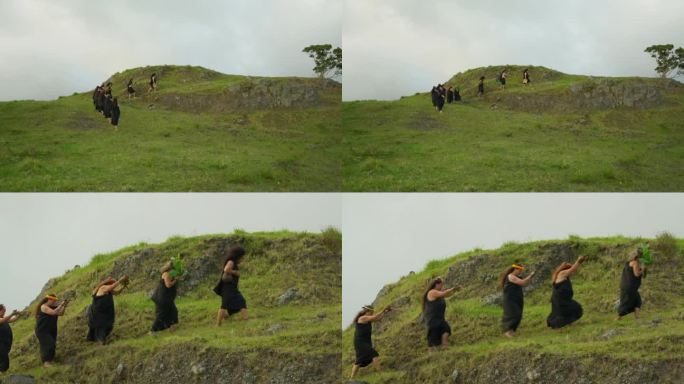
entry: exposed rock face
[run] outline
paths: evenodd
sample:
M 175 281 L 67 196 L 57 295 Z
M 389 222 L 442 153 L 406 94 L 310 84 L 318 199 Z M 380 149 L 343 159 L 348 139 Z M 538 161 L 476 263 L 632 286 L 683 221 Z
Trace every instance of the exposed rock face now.
M 208 94 L 193 93 L 189 94 L 166 94 L 159 97 L 158 103 L 173 109 L 185 110 L 195 112 L 222 112 L 238 110 L 245 110 L 287 108 L 303 108 L 316 107 L 326 103 L 326 99 L 323 94 L 327 92 L 339 92 L 341 86 L 332 80 L 322 79 L 291 79 L 252 78 L 230 86 L 220 93 Z
M 18 375 L 11 375 L 2 380 L 0 383 L 5 384 L 34 384 L 38 382 L 31 376 L 19 375 Z

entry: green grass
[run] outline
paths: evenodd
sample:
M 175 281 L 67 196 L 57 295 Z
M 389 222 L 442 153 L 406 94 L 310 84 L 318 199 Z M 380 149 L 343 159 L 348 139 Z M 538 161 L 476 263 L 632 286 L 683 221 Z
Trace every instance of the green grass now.
M 340 189 L 340 119 L 339 96 L 334 90 L 323 91 L 323 105 L 313 108 L 286 108 L 263 110 L 195 111 L 191 105 L 182 109 L 165 107 L 163 100 L 183 94 L 191 98 L 217 95 L 230 85 L 245 81 L 247 77 L 225 75 L 199 68 L 175 67 L 155 67 L 130 70 L 113 78 L 115 93 L 121 94 L 129 77 L 136 77 L 136 87 L 141 96 L 131 101 L 120 95 L 122 118 L 117 132 L 95 111 L 89 93 L 77 94 L 52 101 L 17 101 L 0 103 L 0 189 L 4 191 L 334 191 Z M 167 68 L 160 81 L 158 94 L 147 96 L 145 80 L 151 71 Z M 313 79 L 298 79 L 302 81 L 317 81 Z M 273 81 L 290 81 L 285 78 Z
M 465 101 L 446 107 L 441 115 L 432 108 L 429 94 L 420 94 L 393 101 L 362 101 L 344 102 L 342 106 L 343 145 L 345 149 L 342 168 L 343 191 L 680 191 L 684 189 L 684 179 L 679 176 L 684 165 L 684 91 L 665 92 L 663 105 L 652 109 L 572 110 L 533 113 L 503 107 L 496 99 L 517 100 L 533 95 L 552 98 L 565 92 L 569 86 L 589 80 L 586 76 L 566 75 L 540 68 L 532 69 L 533 85 L 524 88 L 519 82 L 517 73 L 512 74 L 505 91 L 498 90 L 494 75 L 498 68 L 473 70 L 456 76 L 448 82 L 460 88 Z M 480 70 L 488 74 L 486 99 L 480 100 L 474 96 Z M 654 79 L 638 79 L 647 83 L 655 83 Z M 495 110 L 489 106 L 499 103 Z
M 488 372 L 499 371 L 501 377 L 511 377 L 515 383 L 529 370 L 535 368 L 545 377 L 557 376 L 559 367 L 570 365 L 585 378 L 590 377 L 596 382 L 625 382 L 611 373 L 613 369 L 642 379 L 650 368 L 665 365 L 673 368 L 659 373 L 658 382 L 674 382 L 682 373 L 684 358 L 684 297 L 681 293 L 684 282 L 680 277 L 684 269 L 684 240 L 662 235 L 655 239 L 637 239 L 621 237 L 581 239 L 575 236 L 565 241 L 542 241 L 520 244 L 509 243 L 498 249 L 466 252 L 444 260 L 429 262 L 423 271 L 409 275 L 392 284 L 378 304 L 380 308 L 390 304 L 395 308 L 386 319 L 374 325 L 374 343 L 381 356 L 383 371 L 365 370 L 358 379 L 372 383 L 445 382 L 454 369 L 460 369 L 463 382 L 488 383 Z M 576 323 L 559 331 L 548 329 L 545 319 L 550 311 L 550 293 L 545 258 L 556 249 L 572 249 L 573 255 L 588 255 L 589 259 L 572 279 L 576 298 L 584 306 L 584 316 Z M 498 273 L 512 260 L 520 260 L 535 270 L 542 271 L 541 284 L 531 292 L 526 293 L 523 320 L 516 339 L 505 339 L 500 331 L 501 306 L 483 304 L 482 297 L 498 292 L 496 284 Z M 426 346 L 424 326 L 416 322 L 420 314 L 420 296 L 428 279 L 435 276 L 449 276 L 450 266 L 463 279 L 465 288 L 448 300 L 446 317 L 452 328 L 451 346 L 445 351 L 431 353 Z M 647 241 L 658 254 L 640 290 L 644 303 L 641 321 L 636 321 L 631 315 L 616 323 L 613 304 L 618 297 L 621 265 L 630 250 Z M 348 327 L 343 334 L 343 376 L 348 376 L 354 357 L 353 328 Z M 470 259 L 487 255 L 472 268 L 468 266 Z M 615 330 L 618 335 L 605 339 L 601 338 L 608 330 Z M 574 376 L 561 373 L 567 382 L 576 382 Z M 651 321 L 656 318 L 662 320 L 656 326 Z
M 15 340 L 11 355 L 11 368 L 8 374 L 30 374 L 47 382 L 62 382 L 87 376 L 109 383 L 117 365 L 122 362 L 132 367 L 139 363 L 152 364 L 159 353 L 169 359 L 179 357 L 189 361 L 185 351 L 194 350 L 214 356 L 224 356 L 237 359 L 252 355 L 254 361 L 239 370 L 275 369 L 280 364 L 299 366 L 300 360 L 323 361 L 334 367 L 327 377 L 334 377 L 339 368 L 341 306 L 341 234 L 332 227 L 319 234 L 283 231 L 250 233 L 239 231 L 229 235 L 207 235 L 189 238 L 173 237 L 160 244 L 139 244 L 109 253 L 97 255 L 87 265 L 74 269 L 55 279 L 48 291 L 63 295 L 72 289 L 76 295 L 59 323 L 59 330 L 56 368 L 46 371 L 40 367 L 38 347 L 33 339 L 34 319 L 27 318 L 12 324 Z M 209 263 L 213 265 L 210 272 L 202 276 L 198 286 L 190 288 L 184 279 L 179 282 L 179 296 L 176 301 L 180 323 L 174 332 L 164 331 L 154 335 L 147 334 L 154 319 L 154 305 L 147 295 L 157 284 L 158 277 L 149 275 L 166 260 L 177 253 L 182 254 L 185 266 L 189 273 Z M 114 273 L 125 259 L 132 265 L 130 288 L 115 298 L 116 324 L 108 345 L 104 347 L 86 342 L 87 322 L 82 313 L 91 300 L 89 290 L 100 278 Z M 236 316 L 227 319 L 221 328 L 216 328 L 214 323 L 220 300 L 211 289 L 216 281 L 223 257 L 221 244 L 242 243 L 247 252 L 241 271 L 240 289 L 247 300 L 251 318 L 245 321 Z M 300 297 L 287 305 L 277 305 L 277 298 L 291 286 L 299 290 Z M 326 380 L 326 376 L 314 376 L 315 380 Z M 136 258 L 142 251 L 147 252 L 143 258 Z

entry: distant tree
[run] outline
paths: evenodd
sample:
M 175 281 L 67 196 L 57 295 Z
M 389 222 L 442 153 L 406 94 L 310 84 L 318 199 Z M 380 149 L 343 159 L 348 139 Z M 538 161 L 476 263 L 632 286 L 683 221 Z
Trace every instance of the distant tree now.
M 339 47 L 333 49 L 332 44 L 322 44 L 318 45 L 310 45 L 302 50 L 306 53 L 314 60 L 315 66 L 312 70 L 322 78 L 330 76 L 334 77 L 342 75 L 342 49 Z
M 657 65 L 655 69 L 658 74 L 663 78 L 668 78 L 674 71 L 676 76 L 684 74 L 684 48 L 680 47 L 674 50 L 674 44 L 664 44 L 660 45 L 653 45 L 645 49 L 645 52 L 650 54 L 656 61 Z

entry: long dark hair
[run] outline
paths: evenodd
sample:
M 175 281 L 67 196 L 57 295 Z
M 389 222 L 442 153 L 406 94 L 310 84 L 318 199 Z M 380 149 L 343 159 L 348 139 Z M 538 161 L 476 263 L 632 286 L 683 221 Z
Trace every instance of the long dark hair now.
M 502 290 L 505 285 L 505 283 L 509 274 L 513 272 L 516 269 L 512 266 L 509 266 L 500 276 L 500 288 L 501 286 Z
M 643 257 L 643 249 L 642 247 L 638 247 L 638 248 L 631 252 L 629 260 L 630 262 L 633 261 L 638 260 L 642 255 Z
M 245 254 L 245 251 L 243 247 L 239 245 L 234 245 L 229 248 L 227 257 L 224 262 L 224 269 L 226 265 L 229 261 L 233 261 L 234 265 L 238 265 L 240 261 Z
M 424 312 L 426 306 L 428 293 L 433 289 L 434 289 L 436 285 L 443 282 L 444 281 L 440 278 L 442 277 L 437 277 L 429 282 L 428 286 L 423 295 L 422 300 L 422 308 Z
M 361 311 L 357 313 L 357 314 L 354 318 L 353 323 L 355 324 L 357 323 L 359 318 L 367 313 L 371 311 L 372 310 L 365 307 L 363 307 Z
M 56 296 L 55 294 L 51 293 L 47 295 L 40 300 L 34 310 L 34 315 L 37 319 L 38 316 L 41 312 L 41 308 L 43 304 L 47 303 L 48 299 L 48 296 Z
M 563 262 L 560 266 L 555 269 L 552 275 L 552 284 L 554 284 L 558 273 L 564 270 L 568 269 L 572 267 L 572 264 L 571 264 L 567 262 Z

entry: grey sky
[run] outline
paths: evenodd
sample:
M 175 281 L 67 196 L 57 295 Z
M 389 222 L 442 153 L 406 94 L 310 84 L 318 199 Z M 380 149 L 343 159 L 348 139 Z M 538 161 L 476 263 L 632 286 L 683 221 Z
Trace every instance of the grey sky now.
M 56 1 L 46 0 L 2 0 L 0 6 L 0 100 L 29 99 L 48 99 L 89 89 L 116 72 L 133 67 L 162 64 L 198 65 L 230 74 L 273 76 L 313 76 L 313 61 L 300 51 L 307 45 L 321 43 L 341 44 L 342 5 L 340 0 L 192 0 L 131 0 L 109 1 L 75 0 Z
M 594 194 L 585 193 L 579 194 L 464 194 L 402 194 L 389 194 L 344 194 L 343 202 L 343 325 L 348 325 L 360 307 L 371 302 L 382 287 L 413 271 L 421 271 L 429 260 L 441 259 L 478 247 L 485 249 L 497 248 L 507 241 L 523 242 L 548 239 L 564 239 L 573 234 L 585 237 L 608 236 L 616 235 L 652 237 L 663 231 L 667 231 L 678 237 L 684 236 L 684 194 L 630 194 L 626 193 Z
M 49 278 L 60 275 L 77 264 L 84 265 L 96 254 L 109 252 L 141 242 L 159 243 L 174 235 L 189 236 L 219 233 L 229 233 L 238 228 L 251 231 L 287 230 L 317 232 L 329 226 L 341 227 L 341 198 L 339 194 L 242 193 L 230 194 L 108 194 L 104 193 L 90 194 L 22 194 L 0 194 L 0 273 L 0 302 L 8 305 L 10 309 L 22 308 L 34 298 Z
M 367 99 L 393 99 L 429 89 L 433 84 L 445 81 L 460 71 L 482 66 L 503 64 L 542 65 L 568 73 L 617 76 L 654 76 L 654 62 L 643 50 L 652 44 L 667 43 L 684 46 L 684 3 L 680 0 L 572 0 L 520 0 L 512 1 L 490 0 L 440 0 L 424 1 L 402 0 L 346 0 L 344 14 L 344 100 Z

